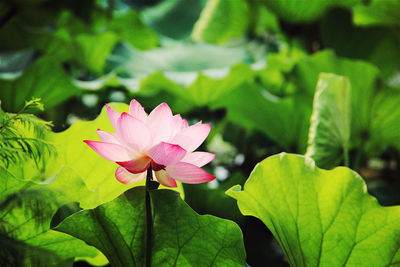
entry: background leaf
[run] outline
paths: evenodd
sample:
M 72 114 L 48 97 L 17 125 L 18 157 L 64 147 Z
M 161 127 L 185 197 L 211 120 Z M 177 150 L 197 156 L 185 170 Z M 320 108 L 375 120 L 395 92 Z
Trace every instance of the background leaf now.
M 259 86 L 253 84 L 245 83 L 223 96 L 212 106 L 217 107 L 227 107 L 227 115 L 229 119 L 247 129 L 255 129 L 260 131 L 283 147 L 287 150 L 297 147 L 300 151 L 305 150 L 308 130 L 309 126 L 309 121 L 305 118 L 310 118 L 311 110 L 308 104 L 312 100 L 299 94 L 280 98 L 269 93 Z
M 156 33 L 150 29 L 145 26 L 141 20 L 139 12 L 138 12 L 133 9 L 128 10 L 120 12 L 114 14 L 114 19 L 110 23 L 110 29 L 114 31 L 121 39 L 128 42 L 133 46 L 138 49 L 144 49 L 155 48 L 158 43 L 158 37 Z M 140 36 L 140 38 L 137 37 Z
M 79 34 L 76 38 L 75 44 L 76 58 L 80 64 L 86 68 L 94 73 L 98 74 L 102 73 L 106 62 L 106 58 L 110 55 L 114 47 L 118 40 L 118 36 L 112 32 L 102 32 L 104 33 L 94 35 L 86 34 Z
M 42 57 L 25 70 L 24 74 L 15 80 L 0 80 L 0 98 L 2 101 L 2 108 L 9 112 L 18 112 L 24 105 L 26 100 L 34 98 L 41 98 L 41 102 L 48 108 L 53 107 L 74 95 L 78 94 L 80 90 L 72 84 L 71 79 L 63 69 L 59 62 L 47 57 Z
M 200 17 L 194 26 L 193 31 L 191 36 L 194 41 L 203 41 L 213 43 L 222 43 L 230 40 L 231 39 L 242 37 L 245 33 L 249 24 L 249 10 L 247 2 L 243 0 L 230 1 L 212 0 L 208 0 L 206 5 L 202 11 Z
M 355 61 L 336 57 L 333 51 L 327 50 L 315 54 L 308 58 L 298 63 L 295 70 L 299 84 L 305 90 L 313 95 L 318 78 L 320 72 L 327 72 L 339 75 L 347 76 L 352 87 L 351 94 L 351 132 L 354 137 L 360 136 L 368 131 L 371 118 L 371 109 L 372 101 L 377 90 L 378 90 L 376 85 L 379 73 L 379 71 L 374 65 L 361 61 Z M 359 142 L 361 138 L 352 138 L 352 142 Z
M 391 90 L 386 90 L 381 92 L 376 95 L 372 108 L 371 137 L 368 141 L 367 148 L 371 153 L 375 154 L 380 152 L 384 146 L 390 145 L 400 149 L 400 111 L 398 107 L 400 100 L 400 91 L 393 89 Z
M 264 3 L 275 13 L 280 17 L 286 21 L 293 23 L 308 22 L 312 21 L 323 15 L 327 9 L 336 6 L 340 6 L 349 7 L 361 1 L 359 0 L 352 0 L 348 1 L 342 0 L 328 0 L 324 1 L 314 0 L 309 1 L 287 0 L 278 1 L 270 0 L 264 0 Z
M 170 1 L 158 1 L 157 5 L 145 9 L 142 12 L 144 22 L 159 33 L 164 36 L 175 39 L 185 39 L 189 37 L 193 26 L 200 14 L 206 0 L 188 0 L 186 1 L 172 0 Z
M 341 9 L 336 9 L 329 12 L 320 22 L 321 42 L 325 48 L 334 49 L 337 55 L 351 59 L 359 59 L 364 60 L 376 65 L 381 71 L 383 77 L 391 77 L 397 72 L 400 66 L 399 60 L 400 54 L 399 49 L 400 41 L 397 29 L 394 27 L 386 27 L 378 25 L 369 27 L 363 27 L 359 25 L 354 25 L 351 12 Z
M 35 51 L 31 50 L 21 50 L 23 51 L 1 53 L 0 56 L 0 77 L 6 78 L 9 77 L 16 77 L 21 74 L 22 71 L 31 64 L 35 57 Z
M 201 73 L 211 78 L 224 78 L 229 74 L 231 67 L 240 62 L 246 63 L 250 65 L 262 64 L 264 62 L 265 46 L 257 46 L 254 44 L 244 44 L 223 48 L 209 44 L 181 44 L 173 42 L 163 47 L 146 51 L 140 51 L 127 46 L 121 46 L 111 60 L 113 67 L 124 74 L 123 78 L 130 78 L 128 83 L 120 79 L 132 92 L 141 91 L 140 85 L 141 79 L 148 77 L 158 71 L 162 71 L 165 76 L 169 79 L 180 85 L 189 86 L 193 84 Z M 191 57 L 191 61 L 186 60 Z M 163 84 L 164 82 L 158 82 Z
M 350 103 L 351 87 L 347 77 L 325 73 L 321 73 L 317 85 L 317 89 L 314 97 L 313 112 L 311 118 L 311 124 L 309 133 L 308 146 L 306 155 L 314 159 L 318 167 L 329 169 L 337 166 L 344 157 L 348 167 L 348 160 L 350 133 L 350 124 L 351 120 L 350 109 Z
M 373 0 L 366 4 L 360 4 L 356 5 L 353 9 L 354 14 L 353 19 L 355 24 L 366 26 L 369 25 L 387 25 L 400 26 L 400 5 L 399 1 L 393 0 Z

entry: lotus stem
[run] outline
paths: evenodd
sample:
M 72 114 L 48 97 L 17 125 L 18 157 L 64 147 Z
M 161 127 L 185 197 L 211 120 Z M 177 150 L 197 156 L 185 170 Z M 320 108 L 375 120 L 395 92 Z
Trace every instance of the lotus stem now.
M 150 165 L 147 171 L 146 182 L 145 198 L 146 218 L 146 257 L 145 261 L 146 267 L 150 267 L 151 266 L 152 246 L 153 228 L 152 215 L 152 209 L 151 204 L 150 195 L 152 176 L 152 168 Z

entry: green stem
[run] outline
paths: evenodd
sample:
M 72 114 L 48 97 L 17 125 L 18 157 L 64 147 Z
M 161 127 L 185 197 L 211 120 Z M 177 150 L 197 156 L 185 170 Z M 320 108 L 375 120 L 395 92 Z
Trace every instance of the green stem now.
M 26 107 L 25 107 L 22 109 L 17 113 L 12 116 L 8 119 L 4 121 L 3 122 L 0 126 L 0 130 L 7 125 L 7 123 L 15 119 L 24 111 Z
M 146 218 L 146 258 L 145 263 L 146 261 L 146 267 L 150 267 L 151 265 L 151 260 L 152 252 L 151 254 L 152 246 L 153 229 L 152 214 L 152 210 L 151 205 L 150 194 L 151 186 L 150 188 L 152 177 L 152 167 L 150 166 L 147 171 L 146 184 L 145 198 Z

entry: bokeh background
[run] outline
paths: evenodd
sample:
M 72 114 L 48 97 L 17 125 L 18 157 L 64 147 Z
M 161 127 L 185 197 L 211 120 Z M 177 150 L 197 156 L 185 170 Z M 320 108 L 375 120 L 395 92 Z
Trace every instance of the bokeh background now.
M 244 183 L 256 163 L 269 156 L 283 151 L 301 154 L 306 153 L 314 94 L 319 74 L 325 72 L 348 76 L 352 89 L 352 127 L 350 147 L 350 167 L 361 174 L 367 182 L 369 191 L 384 205 L 400 204 L 400 11 L 400 0 L 311 0 L 307 1 L 287 0 L 107 0 L 60 0 L 14 0 L 0 2 L 0 91 L 1 107 L 5 112 L 16 113 L 32 98 L 40 98 L 45 109 L 31 111 L 38 116 L 53 123 L 52 131 L 61 132 L 78 120 L 94 120 L 106 102 L 128 102 L 134 97 L 149 111 L 162 102 L 167 102 L 175 113 L 180 113 L 192 123 L 200 120 L 212 124 L 212 131 L 202 148 L 218 155 L 206 168 L 218 178 L 211 183 L 198 185 L 184 185 L 185 199 L 192 208 L 201 214 L 210 214 L 236 221 L 243 231 L 247 255 L 247 263 L 251 266 L 287 266 L 283 253 L 267 228 L 258 219 L 241 216 L 234 200 L 223 193 L 233 185 Z M 88 266 L 85 262 L 79 261 L 74 266 Z

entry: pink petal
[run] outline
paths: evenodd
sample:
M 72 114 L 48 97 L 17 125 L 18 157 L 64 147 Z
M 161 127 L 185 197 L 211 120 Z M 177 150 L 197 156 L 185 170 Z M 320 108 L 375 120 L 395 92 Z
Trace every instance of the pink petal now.
M 107 113 L 110 121 L 114 129 L 117 131 L 118 127 L 118 120 L 120 116 L 120 113 L 116 111 L 107 104 L 106 105 Z
M 143 107 L 139 102 L 134 99 L 132 100 L 131 100 L 129 108 L 129 114 L 138 119 L 144 122 L 146 121 L 147 117 L 147 115 Z
M 150 164 L 150 158 L 146 156 L 142 156 L 128 161 L 118 161 L 117 163 L 121 166 L 128 170 L 129 172 L 134 173 L 134 174 L 143 172 L 147 170 Z
M 162 103 L 155 108 L 149 115 L 147 119 L 146 124 L 148 126 L 151 133 L 153 137 L 154 143 L 156 144 L 162 141 L 166 141 L 170 138 L 172 131 L 172 116 L 173 118 L 172 111 L 166 103 Z
M 183 162 L 180 162 L 173 165 L 167 166 L 166 169 L 167 173 L 174 179 L 185 183 L 191 184 L 195 184 L 212 181 L 216 177 L 212 175 L 200 168 L 192 164 Z
M 121 116 L 119 120 L 119 133 L 124 142 L 130 147 L 139 152 L 143 152 L 150 144 L 151 146 L 152 140 L 151 135 L 147 126 L 141 121 L 124 112 Z
M 145 178 L 145 173 L 132 174 L 124 168 L 120 166 L 116 169 L 115 175 L 118 181 L 124 184 L 130 184 L 138 182 Z
M 180 132 L 184 129 L 188 127 L 188 123 L 186 119 L 182 119 L 181 115 L 179 114 L 177 114 L 173 116 L 171 126 L 172 128 L 172 132 L 170 138 L 172 138 L 174 137 Z
M 206 152 L 202 152 L 196 151 L 197 152 L 187 153 L 185 156 L 181 161 L 183 162 L 190 163 L 199 167 L 201 167 L 212 161 L 215 157 L 215 155 L 211 153 Z
M 108 143 L 112 143 L 121 145 L 121 144 L 118 139 L 117 135 L 115 133 L 111 133 L 103 131 L 99 129 L 98 128 L 97 133 L 100 139 L 104 142 Z
M 182 119 L 180 114 L 179 114 L 172 116 L 171 126 L 172 130 L 170 138 L 172 138 L 183 129 L 184 124 L 183 119 Z
M 131 160 L 134 156 L 131 152 L 124 147 L 120 145 L 111 143 L 107 143 L 103 142 L 95 141 L 84 140 L 84 142 L 90 146 L 94 151 L 104 158 L 108 160 L 113 162 L 122 161 L 127 161 Z
M 170 142 L 174 143 L 179 145 L 188 151 L 191 152 L 193 151 L 201 145 L 209 134 L 211 128 L 210 124 L 203 124 L 200 122 L 196 124 L 184 129 L 173 138 Z
M 159 170 L 161 171 L 156 171 L 155 174 L 156 177 L 158 182 L 163 185 L 167 187 L 177 187 L 176 181 L 171 177 L 168 174 L 165 170 Z
M 179 162 L 186 154 L 186 150 L 185 150 L 178 145 L 170 144 L 165 142 L 161 142 L 161 143 L 151 148 L 147 153 L 151 158 L 151 159 L 157 163 L 157 164 L 166 166 Z
M 186 119 L 184 119 L 182 120 L 182 124 L 181 128 L 182 130 L 189 127 L 188 123 Z

